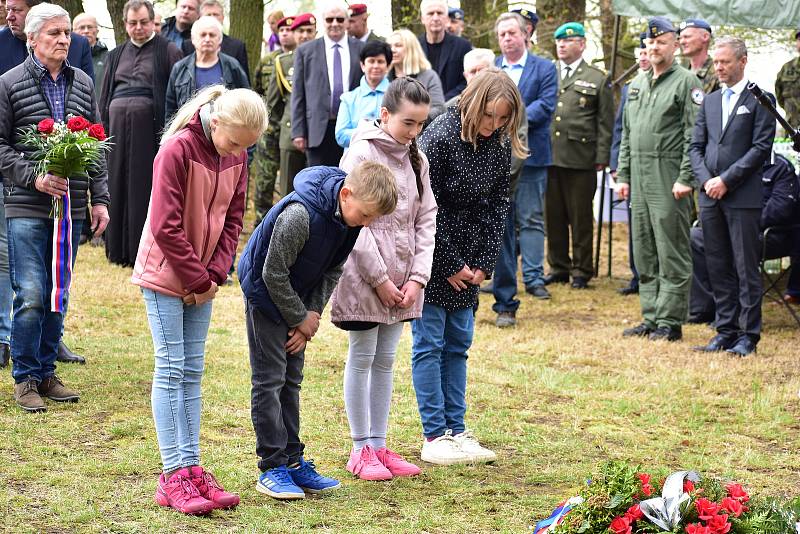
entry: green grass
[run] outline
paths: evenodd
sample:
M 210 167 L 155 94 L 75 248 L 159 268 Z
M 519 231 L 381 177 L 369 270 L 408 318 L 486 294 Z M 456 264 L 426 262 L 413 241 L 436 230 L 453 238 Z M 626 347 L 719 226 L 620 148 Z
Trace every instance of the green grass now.
M 550 303 L 523 296 L 516 329 L 499 332 L 494 326 L 490 299 L 483 298 L 469 362 L 467 422 L 500 457 L 494 465 L 449 468 L 425 466 L 422 476 L 377 484 L 354 480 L 344 468 L 350 444 L 342 397 L 342 375 L 346 354 L 346 334 L 332 327 L 327 318 L 308 350 L 302 396 L 302 434 L 310 457 L 324 473 L 342 478 L 344 487 L 333 495 L 291 503 L 277 502 L 254 491 L 257 469 L 249 410 L 250 376 L 241 295 L 238 287 L 223 287 L 216 300 L 208 338 L 201 442 L 203 462 L 227 488 L 241 493 L 242 503 L 236 511 L 214 513 L 211 518 L 192 518 L 158 508 L 151 499 L 160 465 L 150 410 L 149 394 L 152 372 L 152 347 L 141 295 L 128 281 L 130 271 L 106 264 L 102 249 L 81 246 L 66 331 L 68 345 L 89 358 L 88 366 L 59 366 L 59 375 L 83 395 L 78 405 L 50 404 L 47 414 L 24 414 L 13 403 L 11 377 L 5 376 L 0 409 L 0 530 L 11 532 L 313 532 L 525 532 L 561 499 L 573 494 L 596 463 L 612 458 L 640 462 L 650 469 L 693 468 L 703 473 L 738 479 L 753 492 L 778 496 L 795 493 L 800 465 L 798 434 L 798 332 L 788 315 L 774 304 L 765 304 L 765 330 L 758 356 L 746 359 L 694 353 L 690 349 L 714 334 L 706 326 L 686 326 L 684 342 L 667 344 L 621 339 L 620 330 L 639 321 L 638 299 L 615 294 L 623 279 L 596 279 L 591 290 L 579 292 L 557 285 Z M 407 327 L 399 347 L 390 428 L 390 445 L 408 458 L 417 458 L 422 436 L 409 371 L 410 335 Z M 615 273 L 625 277 L 625 227 L 615 232 Z

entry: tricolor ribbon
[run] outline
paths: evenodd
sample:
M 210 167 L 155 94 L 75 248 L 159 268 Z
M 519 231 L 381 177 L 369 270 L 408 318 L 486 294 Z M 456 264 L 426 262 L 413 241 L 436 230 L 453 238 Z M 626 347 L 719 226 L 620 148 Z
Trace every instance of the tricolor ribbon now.
M 533 530 L 534 534 L 546 534 L 560 524 L 566 514 L 570 512 L 573 507 L 581 503 L 585 500 L 580 496 L 576 496 L 565 501 L 558 505 L 548 518 L 538 522 Z
M 50 301 L 50 308 L 51 312 L 65 313 L 71 280 L 72 268 L 72 242 L 71 238 L 72 230 L 71 209 L 69 191 L 62 198 L 63 205 L 60 216 L 53 216 L 54 227 L 52 243 L 52 287 Z

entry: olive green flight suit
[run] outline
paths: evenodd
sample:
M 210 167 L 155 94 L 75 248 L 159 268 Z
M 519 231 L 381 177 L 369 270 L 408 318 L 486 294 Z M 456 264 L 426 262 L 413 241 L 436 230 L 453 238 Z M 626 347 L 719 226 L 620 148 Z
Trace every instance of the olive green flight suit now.
M 617 181 L 630 184 L 634 259 L 640 278 L 640 301 L 644 323 L 650 327 L 677 327 L 685 321 L 688 309 L 688 298 L 692 269 L 689 237 L 692 208 L 692 195 L 676 200 L 671 192 L 675 182 L 694 188 L 694 179 L 688 154 L 695 118 L 704 96 L 700 79 L 674 61 L 672 66 L 655 80 L 652 69 L 641 73 L 631 82 L 624 112 Z
M 270 117 L 268 127 L 257 142 L 254 157 L 255 193 L 254 198 L 255 218 L 256 227 L 273 205 L 273 194 L 279 168 L 279 155 L 277 122 Z M 280 54 L 280 49 L 266 55 L 260 62 L 255 73 L 254 90 L 265 98 L 268 93 L 275 66 L 276 57 Z
M 570 76 L 562 80 L 562 65 L 560 61 L 555 62 L 558 73 L 558 101 L 551 127 L 552 165 L 548 169 L 548 179 L 545 200 L 545 217 L 547 236 L 547 254 L 551 275 L 567 275 L 589 279 L 593 276 L 593 217 L 592 204 L 597 185 L 596 165 L 608 165 L 614 118 L 613 94 L 606 73 L 582 60 Z M 572 237 L 572 258 L 570 258 L 570 229 Z
M 280 170 L 280 181 L 278 185 L 278 191 L 281 196 L 285 196 L 294 190 L 293 181 L 296 174 L 306 167 L 306 159 L 304 153 L 296 149 L 292 143 L 291 128 L 291 101 L 292 79 L 294 70 L 293 63 L 293 52 L 287 52 L 278 55 L 275 65 L 275 69 L 266 99 L 271 121 L 276 120 L 276 127 L 279 132 Z
M 786 118 L 790 125 L 795 128 L 800 127 L 800 56 L 786 63 L 779 72 L 775 84 L 775 93 L 778 103 L 786 111 Z

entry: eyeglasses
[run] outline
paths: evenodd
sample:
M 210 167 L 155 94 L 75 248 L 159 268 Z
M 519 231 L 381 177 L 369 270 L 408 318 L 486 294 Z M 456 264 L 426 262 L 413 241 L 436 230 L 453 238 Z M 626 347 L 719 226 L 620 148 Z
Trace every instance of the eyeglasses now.
M 344 17 L 327 17 L 324 19 L 326 23 L 330 24 L 334 22 L 334 21 L 338 23 L 342 24 L 346 21 Z
M 144 20 L 134 21 L 125 21 L 126 25 L 130 27 L 136 27 L 138 26 L 145 27 L 149 24 L 153 24 L 153 20 L 147 19 L 142 19 Z

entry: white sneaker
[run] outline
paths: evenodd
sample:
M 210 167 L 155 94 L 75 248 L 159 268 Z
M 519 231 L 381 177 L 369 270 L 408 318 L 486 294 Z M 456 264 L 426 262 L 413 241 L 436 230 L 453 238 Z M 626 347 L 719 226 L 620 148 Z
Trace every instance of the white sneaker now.
M 448 465 L 468 463 L 473 461 L 471 456 L 463 451 L 452 435 L 451 431 L 447 430 L 445 434 L 431 441 L 426 440 L 423 444 L 421 454 L 421 459 L 426 462 L 441 465 Z
M 454 441 L 459 445 L 461 451 L 469 455 L 474 462 L 491 462 L 495 461 L 497 457 L 494 452 L 480 445 L 478 441 L 470 430 L 465 430 L 465 431 L 453 437 Z

